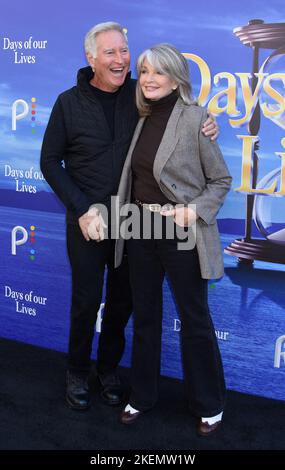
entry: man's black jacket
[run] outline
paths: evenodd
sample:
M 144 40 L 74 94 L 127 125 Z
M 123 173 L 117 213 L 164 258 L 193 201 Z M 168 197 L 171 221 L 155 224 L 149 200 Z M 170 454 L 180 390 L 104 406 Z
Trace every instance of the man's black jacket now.
M 135 102 L 135 87 L 136 81 L 131 79 L 129 74 L 119 92 L 116 102 L 114 121 L 114 137 L 113 139 L 103 111 L 102 105 L 90 89 L 89 82 L 93 75 L 92 70 L 89 66 L 78 71 L 78 85 L 60 94 L 53 108 L 44 137 L 41 154 L 41 170 L 48 183 L 67 208 L 69 219 L 77 219 L 86 212 L 92 203 L 101 203 L 109 205 L 111 195 L 116 194 L 122 169 L 138 118 Z

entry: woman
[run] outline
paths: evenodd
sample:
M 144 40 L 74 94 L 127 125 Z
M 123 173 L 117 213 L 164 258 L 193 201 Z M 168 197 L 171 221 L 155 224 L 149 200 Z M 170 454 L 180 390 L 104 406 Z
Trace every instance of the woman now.
M 225 399 L 225 387 L 222 364 L 214 329 L 209 312 L 207 297 L 207 280 L 220 277 L 223 273 L 223 264 L 219 236 L 215 217 L 230 187 L 231 179 L 218 146 L 201 133 L 201 128 L 207 112 L 191 100 L 188 63 L 175 47 L 167 44 L 161 44 L 144 51 L 138 59 L 137 107 L 142 117 L 137 126 L 124 167 L 118 193 L 121 202 L 134 202 L 139 208 L 142 222 L 145 215 L 151 213 L 151 238 L 131 238 L 127 243 L 134 308 L 134 335 L 130 400 L 121 416 L 121 423 L 128 424 L 135 422 L 142 413 L 152 408 L 157 401 L 160 363 L 162 321 L 160 303 L 163 280 L 166 273 L 170 282 L 181 317 L 181 337 L 184 372 L 191 412 L 199 417 L 198 434 L 208 435 L 215 431 L 221 422 Z M 191 226 L 196 225 L 196 245 L 190 249 L 178 249 L 178 235 L 169 239 L 166 221 L 173 217 L 175 224 L 191 231 Z M 119 239 L 116 250 L 116 265 L 120 263 L 123 253 L 123 242 Z M 154 231 L 158 216 L 162 219 L 162 237 L 158 240 Z

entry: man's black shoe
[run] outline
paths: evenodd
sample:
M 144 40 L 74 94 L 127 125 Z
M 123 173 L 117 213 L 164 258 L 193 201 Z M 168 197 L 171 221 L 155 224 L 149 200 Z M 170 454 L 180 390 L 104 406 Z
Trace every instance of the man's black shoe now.
M 90 404 L 90 396 L 89 392 L 88 379 L 78 376 L 71 372 L 67 370 L 66 382 L 67 380 L 66 389 L 66 401 L 69 407 L 75 410 L 83 411 L 89 408 Z
M 124 389 L 119 378 L 117 374 L 113 373 L 112 374 L 100 375 L 98 373 L 98 378 L 101 389 L 101 394 L 100 392 L 101 397 L 105 404 L 112 406 L 116 406 L 120 405 L 124 402 L 125 396 Z

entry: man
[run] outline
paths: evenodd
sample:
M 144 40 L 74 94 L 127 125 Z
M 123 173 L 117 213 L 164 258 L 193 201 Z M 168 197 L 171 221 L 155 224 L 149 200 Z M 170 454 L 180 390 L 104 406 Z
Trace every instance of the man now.
M 91 205 L 100 203 L 110 209 L 111 196 L 116 194 L 125 158 L 138 118 L 134 97 L 136 81 L 131 79 L 129 71 L 130 57 L 126 36 L 120 24 L 108 22 L 96 25 L 87 34 L 85 40 L 85 51 L 90 66 L 79 70 L 77 85 L 61 94 L 54 105 L 44 137 L 41 156 L 41 169 L 48 183 L 67 208 L 67 248 L 72 270 L 72 299 L 68 359 L 66 400 L 71 409 L 86 410 L 90 404 L 88 380 L 95 322 L 102 298 L 105 266 L 108 268 L 105 306 L 97 356 L 97 369 L 99 381 L 102 387 L 101 396 L 108 405 L 119 405 L 123 400 L 123 392 L 117 372 L 117 367 L 123 354 L 125 342 L 124 330 L 132 311 L 132 305 L 126 256 L 120 268 L 114 270 L 114 240 L 109 238 L 97 243 L 89 238 L 88 228 L 93 218 L 88 211 Z M 216 137 L 218 127 L 208 118 L 204 133 Z

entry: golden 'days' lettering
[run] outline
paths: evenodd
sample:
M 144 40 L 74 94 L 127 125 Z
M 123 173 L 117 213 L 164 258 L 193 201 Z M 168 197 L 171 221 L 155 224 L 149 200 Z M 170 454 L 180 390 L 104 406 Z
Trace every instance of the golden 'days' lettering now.
M 209 101 L 208 105 L 208 109 L 216 115 L 218 109 L 218 113 L 226 112 L 229 116 L 241 115 L 240 111 L 236 108 L 236 80 L 233 74 L 226 72 L 222 72 L 214 75 L 214 83 L 217 87 L 221 79 L 225 79 L 228 80 L 228 87 L 223 90 L 219 92 Z M 220 107 L 219 104 L 220 99 L 225 96 L 227 97 L 226 104 L 224 107 Z
M 226 113 L 230 116 L 229 123 L 232 127 L 239 127 L 249 122 L 253 114 L 261 91 L 263 90 L 271 101 L 260 103 L 261 111 L 265 117 L 269 118 L 276 122 L 278 116 L 282 116 L 285 111 L 285 93 L 281 94 L 274 88 L 273 84 L 277 82 L 282 84 L 285 92 L 285 73 L 275 73 L 271 74 L 260 72 L 254 74 L 257 82 L 253 93 L 251 87 L 252 74 L 248 73 L 238 73 L 221 72 L 214 75 L 213 82 L 214 86 L 220 86 L 220 80 L 226 80 L 226 85 L 224 89 L 220 90 L 209 100 L 209 95 L 212 90 L 212 79 L 210 68 L 204 60 L 197 55 L 190 53 L 184 53 L 185 58 L 190 60 L 198 66 L 201 76 L 201 85 L 198 100 L 199 104 L 203 106 L 207 104 L 209 111 L 215 115 Z M 254 152 L 254 144 L 259 140 L 259 136 L 247 135 L 236 135 L 242 142 L 242 152 L 241 185 L 234 190 L 241 192 L 283 196 L 285 195 L 285 152 L 274 152 L 281 160 L 277 160 L 281 167 L 281 175 L 279 189 L 277 186 L 277 179 L 267 188 L 252 188 L 252 160 Z M 244 107 L 244 116 L 238 108 L 237 103 L 237 95 L 239 86 L 241 90 Z M 281 140 L 281 144 L 285 149 L 285 137 Z M 220 103 L 221 99 L 225 102 L 222 107 Z
M 265 117 L 269 117 L 278 116 L 285 112 L 285 97 L 278 92 L 273 86 L 272 82 L 277 81 L 282 83 L 285 91 L 285 73 L 276 73 L 272 74 L 264 73 L 258 73 L 254 74 L 257 79 L 257 84 L 254 92 L 252 95 L 250 79 L 253 77 L 250 73 L 237 73 L 221 72 L 213 76 L 213 81 L 215 86 L 219 85 L 221 79 L 227 80 L 227 85 L 224 90 L 220 91 L 214 95 L 208 103 L 208 107 L 209 111 L 216 115 L 226 113 L 230 116 L 240 116 L 241 112 L 237 107 L 237 95 L 238 85 L 241 89 L 245 110 L 245 114 L 241 117 L 228 119 L 231 127 L 239 127 L 249 121 L 253 113 L 259 95 L 262 90 L 276 103 L 269 103 L 265 102 L 261 104 L 261 109 Z M 198 101 L 200 105 L 204 106 L 207 102 L 211 90 L 212 78 L 210 70 L 206 62 L 200 57 L 191 53 L 183 53 L 184 56 L 198 65 L 201 76 L 201 86 Z M 220 107 L 219 102 L 222 97 L 226 97 L 226 104 Z
M 283 82 L 284 90 L 285 88 L 285 73 L 274 73 L 269 75 L 264 81 L 263 87 L 268 96 L 274 99 L 279 105 L 279 108 L 277 105 L 275 111 L 271 105 L 270 107 L 265 103 L 261 104 L 261 108 L 265 117 L 279 116 L 284 112 L 285 108 L 285 97 L 281 95 L 271 86 L 270 82 L 273 80 L 279 80 Z

